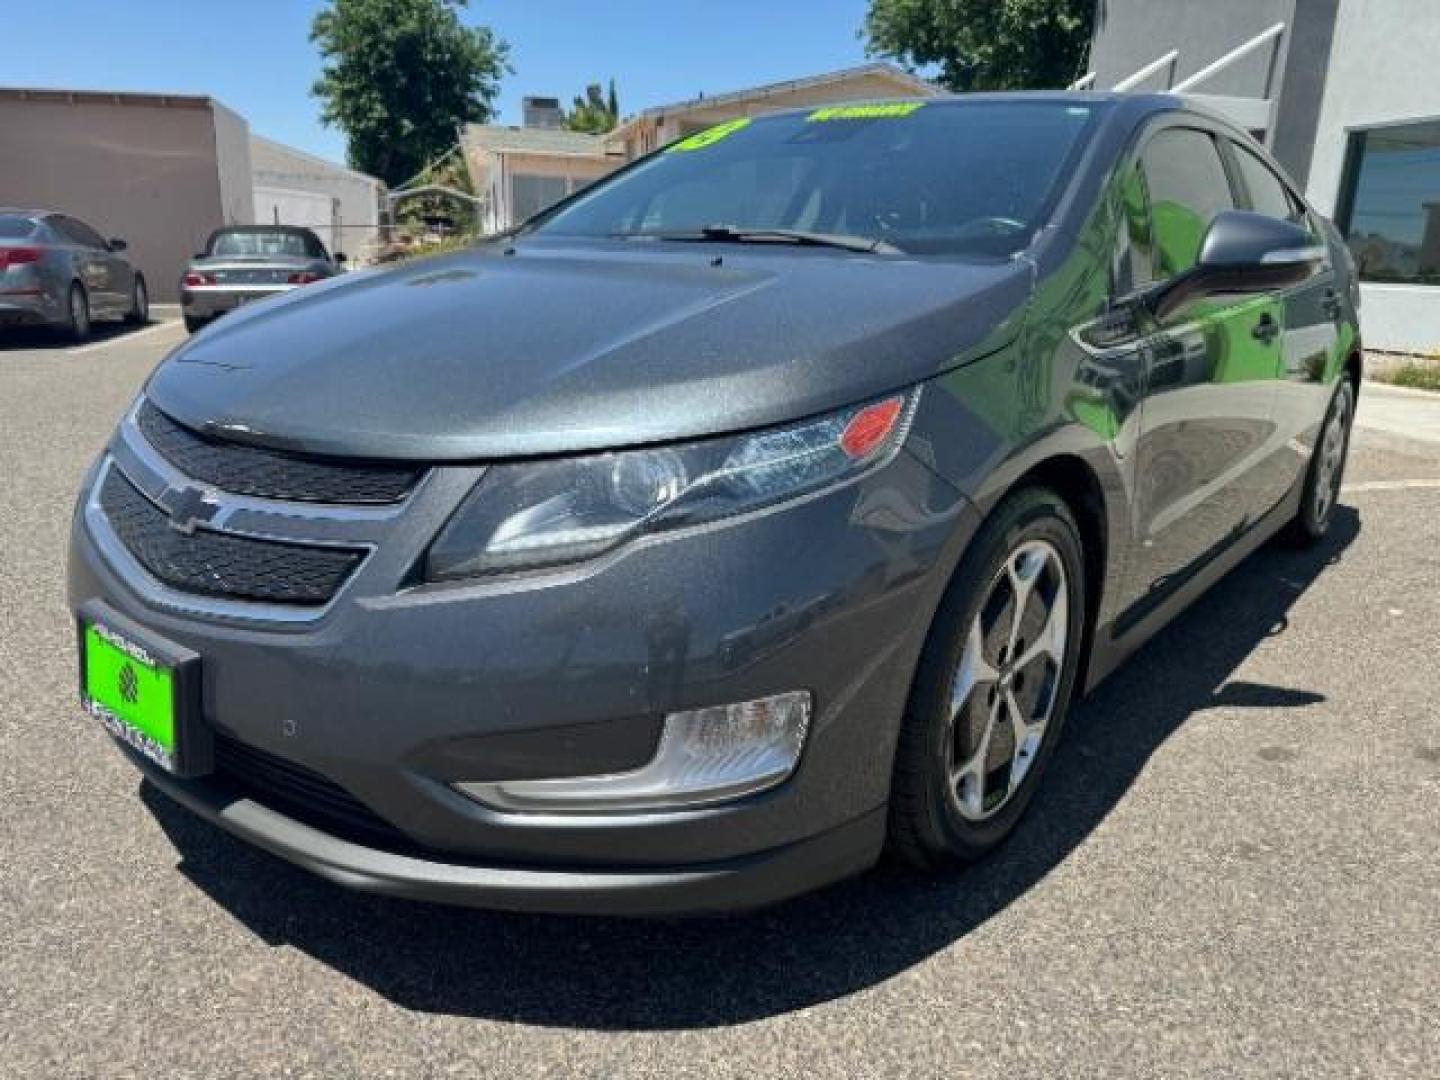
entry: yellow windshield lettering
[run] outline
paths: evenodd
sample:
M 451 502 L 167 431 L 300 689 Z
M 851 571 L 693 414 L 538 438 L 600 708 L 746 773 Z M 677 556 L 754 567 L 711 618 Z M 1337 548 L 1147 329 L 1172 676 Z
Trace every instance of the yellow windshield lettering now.
M 830 106 L 817 109 L 807 117 L 807 122 L 820 122 L 850 120 L 862 120 L 906 117 L 923 107 L 925 102 L 898 102 L 894 103 L 859 104 Z
M 700 150 L 709 147 L 751 124 L 750 118 L 740 118 L 719 124 L 687 137 L 675 143 L 668 148 L 667 152 L 684 152 Z

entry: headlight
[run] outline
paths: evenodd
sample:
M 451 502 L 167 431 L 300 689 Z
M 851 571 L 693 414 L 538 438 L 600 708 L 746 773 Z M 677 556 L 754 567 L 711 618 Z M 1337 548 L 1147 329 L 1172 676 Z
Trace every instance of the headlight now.
M 735 515 L 844 481 L 889 459 L 903 441 L 918 398 L 916 391 L 855 407 L 789 427 L 674 446 L 498 466 L 488 471 L 435 541 L 427 557 L 426 579 L 439 581 L 590 558 L 644 533 Z

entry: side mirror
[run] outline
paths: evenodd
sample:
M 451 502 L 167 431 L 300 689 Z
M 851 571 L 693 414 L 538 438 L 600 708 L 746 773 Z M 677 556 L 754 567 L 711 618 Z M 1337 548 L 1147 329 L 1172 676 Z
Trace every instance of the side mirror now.
M 107 241 L 107 247 L 109 251 L 116 252 L 122 252 L 128 249 L 128 243 L 124 239 L 118 238 L 112 238 Z
M 333 261 L 338 264 L 345 264 L 348 260 L 348 256 L 343 252 L 338 252 L 334 252 Z
M 199 260 L 205 259 L 209 257 L 207 252 L 201 252 L 193 253 L 192 259 Z
M 1220 212 L 1203 235 L 1197 265 L 1160 286 L 1153 302 L 1158 314 L 1171 311 L 1186 301 L 1207 295 L 1265 292 L 1290 287 L 1309 279 L 1325 261 L 1328 250 L 1304 228 L 1293 223 L 1254 212 L 1233 210 Z

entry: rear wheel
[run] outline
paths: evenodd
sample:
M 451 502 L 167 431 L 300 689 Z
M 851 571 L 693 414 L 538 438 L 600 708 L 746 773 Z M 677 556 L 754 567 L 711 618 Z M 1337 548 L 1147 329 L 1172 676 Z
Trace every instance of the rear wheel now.
M 91 333 L 91 317 L 88 299 L 84 289 L 77 281 L 70 286 L 67 296 L 66 320 L 61 326 L 62 334 L 72 342 L 82 342 L 88 339 Z
M 149 321 L 149 312 L 148 291 L 143 277 L 137 274 L 134 281 L 130 309 L 126 316 L 126 321 L 132 324 L 143 324 Z
M 980 530 L 955 575 L 924 648 L 897 750 L 890 815 L 891 846 L 906 860 L 925 867 L 975 860 L 1002 842 L 1023 815 L 1056 744 L 1073 691 L 1082 638 L 1085 607 L 1083 553 L 1078 528 L 1066 504 L 1049 488 L 1029 488 L 1006 498 Z
M 1300 509 L 1287 530 L 1287 538 L 1293 543 L 1306 547 L 1319 542 L 1329 530 L 1337 504 L 1346 464 L 1355 402 L 1355 385 L 1348 376 L 1342 376 L 1336 388 L 1307 471 Z
M 187 332 L 194 334 L 208 324 L 208 319 L 186 315 L 183 319 Z

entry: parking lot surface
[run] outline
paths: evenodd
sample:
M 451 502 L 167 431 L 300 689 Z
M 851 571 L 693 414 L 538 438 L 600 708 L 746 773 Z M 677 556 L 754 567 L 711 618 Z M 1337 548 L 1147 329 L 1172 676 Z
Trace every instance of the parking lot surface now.
M 63 547 L 79 476 L 154 362 L 184 334 L 172 323 L 75 349 L 33 338 L 0 341 L 0 1076 L 1004 1076 L 1440 1076 L 1440 446 L 1359 431 L 1343 506 L 1329 542 L 1313 553 L 1267 548 L 1250 559 L 1077 708 L 1034 809 L 1007 848 L 983 865 L 933 880 L 888 868 L 776 909 L 740 918 L 668 923 L 505 916 L 351 895 L 238 843 L 150 791 L 76 704 L 72 627 L 63 603 Z

